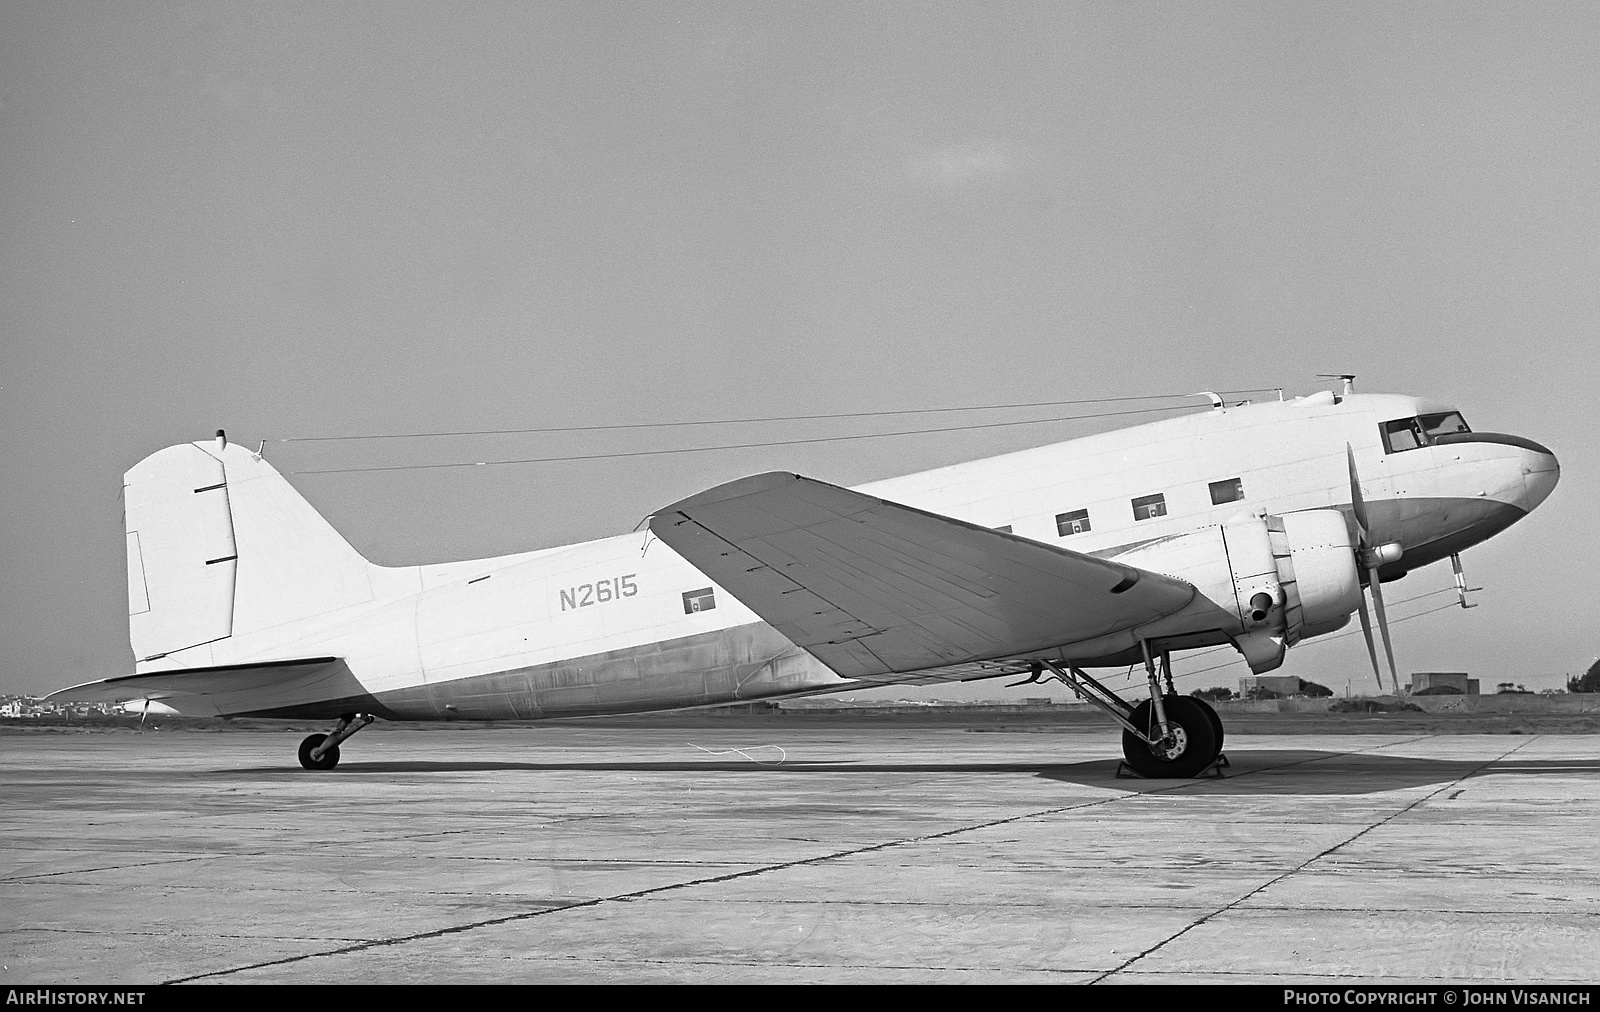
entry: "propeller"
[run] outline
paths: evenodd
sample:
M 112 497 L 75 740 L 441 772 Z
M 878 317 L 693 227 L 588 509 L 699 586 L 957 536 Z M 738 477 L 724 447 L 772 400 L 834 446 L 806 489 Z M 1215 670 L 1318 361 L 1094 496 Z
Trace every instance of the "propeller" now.
M 1369 522 L 1352 446 L 1347 442 L 1347 455 L 1352 501 L 1352 509 L 1358 532 L 1357 561 L 1368 574 L 1368 588 L 1371 594 L 1395 692 L 1400 692 L 1397 672 L 1378 572 L 1380 566 L 1398 560 L 1401 556 L 1401 546 L 1394 543 L 1377 546 L 1372 543 Z M 1375 677 L 1381 690 L 1383 684 L 1372 633 L 1372 625 L 1364 595 L 1358 600 L 1358 613 Z

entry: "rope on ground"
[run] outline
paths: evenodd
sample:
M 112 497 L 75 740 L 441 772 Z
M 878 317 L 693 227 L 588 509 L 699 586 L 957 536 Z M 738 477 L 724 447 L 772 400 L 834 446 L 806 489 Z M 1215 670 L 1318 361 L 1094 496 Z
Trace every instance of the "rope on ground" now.
M 758 765 L 769 766 L 781 765 L 787 759 L 786 752 L 781 746 L 773 745 L 765 745 L 751 746 L 749 750 L 738 748 L 719 750 L 710 749 L 691 742 L 689 746 L 713 756 L 723 756 L 736 754 Z M 762 750 L 776 750 L 780 756 L 776 761 L 758 759 L 749 752 Z

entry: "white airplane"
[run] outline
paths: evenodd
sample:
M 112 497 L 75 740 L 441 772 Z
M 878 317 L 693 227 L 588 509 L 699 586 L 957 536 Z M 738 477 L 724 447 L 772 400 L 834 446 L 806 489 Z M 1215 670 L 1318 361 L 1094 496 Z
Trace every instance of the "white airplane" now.
M 333 731 L 305 738 L 298 755 L 306 769 L 334 768 L 343 741 L 378 716 L 395 720 L 530 719 L 695 707 L 885 684 L 964 680 L 1027 672 L 1029 681 L 1059 679 L 1120 723 L 1127 765 L 1147 777 L 1193 777 L 1219 760 L 1224 731 L 1212 708 L 1172 687 L 1171 651 L 1231 643 L 1257 674 L 1279 667 L 1289 646 L 1361 619 L 1375 673 L 1382 684 L 1362 585 L 1371 591 L 1395 689 L 1399 688 L 1379 584 L 1450 557 L 1466 604 L 1457 554 L 1519 520 L 1549 495 L 1560 474 L 1552 451 L 1524 437 L 1471 431 L 1454 407 L 1408 396 L 1356 395 L 1346 392 L 1230 407 L 1214 395 L 1211 410 L 847 489 L 780 471 L 730 481 L 657 510 L 642 533 L 482 560 L 393 568 L 369 564 L 260 456 L 225 439 L 175 445 L 147 457 L 125 474 L 130 632 L 137 673 L 62 689 L 49 698 L 153 701 L 186 714 L 336 719 Z M 1124 701 L 1084 669 L 1144 662 L 1150 698 Z

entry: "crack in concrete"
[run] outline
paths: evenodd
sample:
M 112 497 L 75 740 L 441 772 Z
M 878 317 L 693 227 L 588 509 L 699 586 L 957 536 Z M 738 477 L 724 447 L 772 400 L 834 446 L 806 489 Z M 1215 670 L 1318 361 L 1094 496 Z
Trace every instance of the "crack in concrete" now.
M 0 884 L 13 883 L 24 884 L 32 880 L 69 875 L 90 874 L 105 871 L 117 871 L 135 868 L 152 867 L 190 862 L 209 859 L 212 855 L 196 855 L 194 856 L 116 865 L 83 869 L 77 869 L 12 876 L 0 878 Z
M 221 939 L 252 941 L 272 941 L 293 942 L 316 941 L 322 942 L 335 941 L 359 942 L 371 939 L 359 936 L 343 937 L 310 937 L 302 935 L 242 934 L 228 933 L 224 934 L 172 931 L 100 930 L 96 929 L 37 926 L 30 926 L 0 930 L 0 935 L 32 933 L 31 932 L 86 935 L 100 937 L 143 937 Z

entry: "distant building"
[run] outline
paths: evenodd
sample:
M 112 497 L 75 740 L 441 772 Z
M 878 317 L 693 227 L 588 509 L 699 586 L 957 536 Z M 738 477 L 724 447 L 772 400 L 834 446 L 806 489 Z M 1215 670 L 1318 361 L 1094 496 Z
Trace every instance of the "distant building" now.
M 1413 672 L 1411 678 L 1411 682 L 1407 687 L 1408 692 L 1415 693 L 1429 688 L 1446 687 L 1465 695 L 1480 695 L 1479 679 L 1470 678 L 1467 672 Z
M 118 712 L 117 704 L 100 703 L 72 704 L 50 702 L 40 698 L 25 696 L 0 696 L 0 718 L 29 718 L 45 716 L 87 716 L 91 714 L 109 714 Z
M 1301 679 L 1296 676 L 1273 675 L 1243 676 L 1239 683 L 1239 695 L 1243 697 L 1248 696 L 1252 689 L 1259 688 L 1269 690 L 1283 697 L 1301 694 Z

